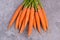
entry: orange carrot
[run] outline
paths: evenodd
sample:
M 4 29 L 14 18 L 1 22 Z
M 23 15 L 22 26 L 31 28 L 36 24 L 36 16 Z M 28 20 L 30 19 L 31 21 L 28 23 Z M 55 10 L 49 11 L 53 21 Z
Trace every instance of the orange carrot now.
M 34 7 L 31 7 L 31 11 L 30 15 L 29 26 L 28 32 L 28 36 L 30 36 L 32 32 L 33 26 L 34 14 Z
M 23 32 L 26 27 L 27 24 L 29 19 L 30 11 L 30 6 L 27 10 L 26 17 L 25 15 L 25 20 L 22 24 L 22 26 L 20 32 L 21 34 Z
M 39 33 L 41 28 L 40 27 L 40 21 L 39 16 L 37 11 L 36 10 L 35 15 L 37 26 L 38 31 Z
M 23 6 L 24 5 L 20 5 L 15 12 L 8 26 L 8 28 L 9 30 L 16 19 Z
M 34 29 L 36 29 L 36 20 L 34 15 L 34 21 L 33 26 L 34 24 Z
M 44 21 L 44 16 L 40 7 L 39 5 L 38 8 L 38 13 L 41 20 L 42 26 L 45 32 L 47 29 L 46 28 L 45 19 Z
M 21 10 L 17 18 L 16 23 L 16 29 L 18 29 L 19 24 L 19 20 L 22 12 Z
M 47 19 L 45 10 L 42 8 L 43 16 L 44 14 L 45 22 L 48 30 L 48 20 Z
M 25 30 L 24 29 L 25 24 L 24 26 L 25 22 L 25 18 L 26 18 L 25 16 L 22 22 L 22 25 L 20 29 L 20 33 L 21 33 Z
M 19 22 L 19 29 L 20 29 L 23 19 L 26 13 L 27 8 L 25 6 L 24 9 L 22 11 Z

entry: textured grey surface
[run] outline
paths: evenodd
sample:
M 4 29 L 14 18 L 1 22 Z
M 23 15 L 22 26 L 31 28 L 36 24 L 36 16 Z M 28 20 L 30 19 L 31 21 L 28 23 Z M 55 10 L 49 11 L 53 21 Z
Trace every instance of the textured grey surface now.
M 60 40 L 60 0 L 41 0 L 46 11 L 46 16 L 47 14 L 49 24 L 49 28 L 47 32 L 41 31 L 41 33 L 39 33 L 35 30 L 33 30 L 33 32 L 31 36 L 31 37 L 28 38 L 27 35 L 27 28 L 22 35 L 18 33 L 19 32 L 15 30 L 14 27 L 15 23 L 10 30 L 7 30 L 7 27 L 9 22 L 11 18 L 14 13 L 14 12 L 21 3 L 23 0 L 0 0 L 0 40 Z

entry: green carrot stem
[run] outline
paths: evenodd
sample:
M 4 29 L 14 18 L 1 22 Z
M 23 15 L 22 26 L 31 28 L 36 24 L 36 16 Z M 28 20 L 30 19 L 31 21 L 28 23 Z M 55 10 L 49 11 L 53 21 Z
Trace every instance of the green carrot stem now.
M 34 5 L 36 12 L 38 8 L 37 9 L 38 3 L 36 0 L 34 0 Z
M 28 0 L 24 0 L 23 3 L 24 6 L 25 4 L 27 1 Z
M 24 6 L 25 8 L 27 4 L 28 6 L 28 1 L 26 1 Z
M 34 0 L 31 0 L 27 6 L 27 7 L 30 6 L 33 1 Z
M 41 8 L 43 8 L 41 1 L 42 0 L 37 0 Z
M 30 0 L 30 2 L 29 0 L 25 6 L 26 7 L 30 6 L 30 4 L 31 4 L 33 0 Z
M 34 2 L 32 2 L 32 7 L 34 7 Z

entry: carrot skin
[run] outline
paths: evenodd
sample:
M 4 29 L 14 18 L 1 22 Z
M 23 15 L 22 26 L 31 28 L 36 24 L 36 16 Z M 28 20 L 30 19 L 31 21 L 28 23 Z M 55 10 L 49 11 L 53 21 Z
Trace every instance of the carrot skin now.
M 34 15 L 34 19 L 33 26 L 34 24 L 34 29 L 36 29 L 36 20 Z
M 45 10 L 42 8 L 42 10 L 44 17 L 46 25 L 47 30 L 48 28 L 48 19 L 47 19 Z
M 25 18 L 25 21 L 23 21 L 22 26 L 20 32 L 21 34 L 23 32 L 26 27 L 27 23 L 28 23 L 30 12 L 30 8 L 28 8 L 27 11 Z
M 24 17 L 26 13 L 27 8 L 24 8 L 22 11 L 19 22 L 19 30 L 21 28 L 22 22 Z
M 16 19 L 19 13 L 23 7 L 23 5 L 20 5 L 15 12 L 8 26 L 8 28 L 9 30 Z
M 19 27 L 19 21 L 21 14 L 22 11 L 21 10 L 17 18 L 16 23 L 16 29 L 20 28 Z
M 32 32 L 33 26 L 34 14 L 34 9 L 35 8 L 31 7 L 30 15 L 29 24 L 28 32 L 28 36 L 30 36 Z
M 27 10 L 25 22 L 25 26 L 26 26 L 29 20 L 30 12 L 30 6 Z
M 37 11 L 36 10 L 35 15 L 37 26 L 38 32 L 42 31 L 41 30 L 40 25 L 40 21 L 39 16 Z
M 21 28 L 20 29 L 20 34 L 22 34 L 25 28 L 24 29 L 25 19 L 24 17 Z
M 44 16 L 40 7 L 39 5 L 38 7 L 38 13 L 41 20 L 42 26 L 45 32 L 46 31 L 47 31 L 45 22 L 44 17 Z

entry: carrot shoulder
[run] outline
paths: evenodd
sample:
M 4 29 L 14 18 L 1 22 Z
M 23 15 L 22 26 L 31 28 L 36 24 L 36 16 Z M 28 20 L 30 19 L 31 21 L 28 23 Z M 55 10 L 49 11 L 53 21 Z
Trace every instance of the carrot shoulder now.
M 44 16 L 40 7 L 39 5 L 38 8 L 38 13 L 41 20 L 42 26 L 45 32 L 47 29 L 46 28 L 45 19 L 44 21 Z
M 36 10 L 35 15 L 37 26 L 38 32 L 42 31 L 41 30 L 40 25 L 40 21 L 39 16 L 37 11 Z
M 24 5 L 20 5 L 15 12 L 8 26 L 8 28 L 9 30 L 16 19 L 23 6 Z
M 30 17 L 29 22 L 28 34 L 28 36 L 30 36 L 32 32 L 33 26 L 34 14 L 34 9 L 35 8 L 31 7 Z

